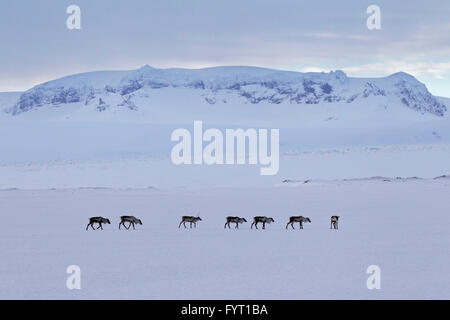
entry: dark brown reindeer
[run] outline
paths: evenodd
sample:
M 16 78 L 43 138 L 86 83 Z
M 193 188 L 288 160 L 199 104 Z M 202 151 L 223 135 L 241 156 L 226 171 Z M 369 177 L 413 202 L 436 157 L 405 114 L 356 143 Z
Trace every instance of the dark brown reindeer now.
M 178 228 L 180 228 L 181 224 L 183 224 L 186 229 L 186 222 L 189 222 L 190 224 L 190 228 L 192 228 L 192 224 L 194 224 L 195 229 L 196 228 L 196 224 L 197 222 L 202 220 L 198 215 L 197 217 L 191 216 L 182 216 L 182 219 L 180 223 Z
M 254 225 L 256 229 L 258 229 L 257 225 L 259 224 L 257 223 L 262 223 L 263 225 L 262 229 L 265 229 L 265 224 L 268 223 L 274 222 L 274 219 L 270 217 L 262 216 L 258 216 L 254 217 L 254 220 L 251 226 L 251 230 L 253 226 Z
M 330 229 L 338 229 L 338 224 L 339 216 L 331 216 L 330 220 L 331 222 Z
M 106 218 L 100 217 L 93 217 L 89 218 L 89 223 L 86 228 L 87 231 L 90 225 L 91 226 L 93 230 L 97 230 L 92 226 L 96 223 L 100 224 L 99 225 L 97 228 L 97 229 L 101 228 L 99 229 L 103 230 L 102 224 L 110 224 L 110 220 Z
M 238 228 L 239 224 L 242 223 L 246 222 L 248 221 L 244 218 L 229 216 L 226 218 L 226 222 L 224 226 L 225 229 L 228 225 L 228 228 L 230 228 L 230 223 L 234 223 L 236 224 L 235 228 Z
M 288 223 L 287 222 L 286 229 L 288 229 L 288 226 L 291 225 L 292 229 L 296 229 L 294 227 L 294 223 L 297 222 L 299 223 L 300 227 L 300 229 L 303 229 L 303 223 L 311 223 L 311 219 L 310 221 L 309 217 L 297 216 L 296 216 L 291 216 Z
M 121 221 L 119 224 L 119 231 L 121 227 L 122 224 L 127 230 L 132 226 L 133 226 L 133 230 L 135 230 L 135 224 L 137 224 L 142 225 L 142 221 L 139 219 L 133 216 L 121 216 Z M 129 222 L 128 228 L 125 224 L 125 222 Z

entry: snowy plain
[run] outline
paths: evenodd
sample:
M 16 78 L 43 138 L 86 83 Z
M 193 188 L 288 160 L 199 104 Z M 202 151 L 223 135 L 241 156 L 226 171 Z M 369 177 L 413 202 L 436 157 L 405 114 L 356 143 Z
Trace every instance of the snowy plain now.
M 68 299 L 311 299 L 450 299 L 448 249 L 450 245 L 448 233 L 450 203 L 447 201 L 450 179 L 400 182 L 386 182 L 375 180 L 312 183 L 294 187 L 216 188 L 169 191 L 128 189 L 5 190 L 0 192 L 0 211 L 9 215 L 3 231 L 0 248 L 3 257 L 0 264 L 0 298 L 37 299 L 59 298 Z M 66 267 L 77 264 L 81 269 L 81 290 L 67 290 L 66 285 Z M 381 269 L 381 290 L 368 290 L 366 268 L 377 264 Z M 134 230 L 118 230 L 119 215 L 132 214 L 142 219 L 143 223 Z M 110 218 L 112 225 L 105 225 L 103 231 L 84 230 L 89 216 L 102 215 Z M 305 225 L 303 230 L 285 230 L 289 215 L 309 216 L 313 223 Z M 198 212 L 202 218 L 196 229 L 177 228 L 181 215 Z M 250 230 L 250 218 L 254 215 L 272 216 L 275 221 L 263 230 Z M 238 229 L 223 229 L 227 215 L 241 215 L 249 221 Z M 336 214 L 341 216 L 340 230 L 330 230 L 329 217 Z

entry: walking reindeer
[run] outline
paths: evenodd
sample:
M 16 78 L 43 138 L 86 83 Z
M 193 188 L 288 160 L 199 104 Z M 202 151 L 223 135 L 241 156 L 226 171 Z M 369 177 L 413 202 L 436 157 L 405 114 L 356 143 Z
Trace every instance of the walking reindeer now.
M 142 221 L 139 219 L 133 216 L 121 216 L 121 221 L 119 224 L 119 231 L 121 227 L 122 224 L 127 230 L 132 226 L 133 226 L 133 230 L 135 230 L 135 224 L 137 224 L 142 225 Z M 125 224 L 125 222 L 129 222 L 128 228 Z
M 292 229 L 296 229 L 294 227 L 294 223 L 297 222 L 299 223 L 300 227 L 300 229 L 303 229 L 303 223 L 311 223 L 311 221 L 309 217 L 297 216 L 291 216 L 288 223 L 287 222 L 286 229 L 288 229 L 288 226 L 291 225 Z
M 128 231 L 132 225 L 135 231 L 135 225 L 142 225 L 142 221 L 134 216 L 120 216 L 119 231 L 123 225 Z M 89 222 L 85 229 L 88 230 L 90 226 L 94 230 L 100 229 L 103 230 L 103 224 L 111 224 L 109 219 L 99 216 L 89 218 Z M 299 223 L 299 228 L 303 229 L 303 223 L 311 223 L 310 217 L 296 216 L 291 216 L 288 223 L 286 225 L 286 229 L 288 229 L 289 225 L 295 230 L 294 223 Z M 272 217 L 260 216 L 255 216 L 251 225 L 251 230 L 254 225 L 257 230 L 259 225 L 257 224 L 262 223 L 262 229 L 265 229 L 266 223 L 269 224 L 276 221 Z M 230 224 L 234 222 L 236 230 L 239 228 L 239 224 L 246 223 L 247 219 L 236 216 L 227 216 L 224 228 L 231 228 Z M 198 215 L 196 216 L 182 216 L 181 222 L 179 224 L 178 229 L 182 225 L 187 229 L 186 222 L 190 224 L 191 229 L 193 224 L 195 229 L 197 221 L 203 221 Z M 331 216 L 330 221 L 330 229 L 338 229 L 339 216 Z M 98 224 L 98 228 L 94 228 L 94 224 Z M 125 222 L 129 222 L 128 226 L 126 226 Z
M 265 225 L 266 223 L 271 224 L 269 223 L 274 222 L 274 219 L 270 217 L 262 216 L 258 216 L 254 217 L 254 220 L 251 226 L 251 230 L 253 226 L 254 225 L 256 229 L 258 229 L 257 225 L 259 224 L 257 223 L 262 223 L 263 225 L 262 229 L 265 229 Z
M 331 222 L 330 229 L 338 229 L 338 224 L 339 216 L 331 216 L 330 220 Z
M 87 231 L 90 225 L 91 226 L 93 230 L 99 229 L 103 230 L 102 224 L 110 224 L 110 220 L 106 218 L 100 217 L 91 217 L 90 219 L 89 217 L 89 222 L 86 228 Z M 100 224 L 99 225 L 96 229 L 92 226 L 96 223 Z
M 234 223 L 236 224 L 235 228 L 238 228 L 239 224 L 246 222 L 248 221 L 244 218 L 229 216 L 226 219 L 226 222 L 224 226 L 225 229 L 228 225 L 228 228 L 230 228 L 230 223 Z
M 190 224 L 190 228 L 192 228 L 192 224 L 194 224 L 195 229 L 196 228 L 196 224 L 197 222 L 202 220 L 198 215 L 197 217 L 191 216 L 182 216 L 182 219 L 180 223 L 178 228 L 180 228 L 181 224 L 183 224 L 186 229 L 186 222 L 189 222 Z

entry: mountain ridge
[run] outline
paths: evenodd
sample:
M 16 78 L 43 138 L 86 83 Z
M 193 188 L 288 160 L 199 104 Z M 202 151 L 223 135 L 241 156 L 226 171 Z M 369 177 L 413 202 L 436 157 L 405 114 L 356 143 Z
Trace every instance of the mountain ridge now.
M 399 72 L 383 78 L 357 78 L 349 77 L 341 70 L 324 73 L 285 71 L 259 67 L 237 66 L 222 66 L 199 69 L 185 69 L 179 68 L 159 69 L 146 65 L 138 69 L 127 71 L 96 71 L 71 75 L 37 85 L 21 93 L 17 101 L 0 102 L 6 113 L 15 116 L 47 106 L 61 106 L 77 103 L 100 112 L 115 107 L 133 111 L 146 106 L 135 104 L 135 95 L 143 90 L 155 90 L 169 88 L 185 88 L 192 89 L 203 97 L 206 104 L 213 105 L 229 101 L 231 96 L 252 104 L 266 103 L 274 105 L 284 103 L 303 105 L 310 105 L 326 103 L 352 103 L 356 101 L 365 103 L 369 97 L 375 97 L 387 105 L 391 104 L 403 106 L 423 114 L 430 114 L 441 117 L 446 113 L 447 107 L 441 100 L 431 94 L 423 83 L 407 73 Z

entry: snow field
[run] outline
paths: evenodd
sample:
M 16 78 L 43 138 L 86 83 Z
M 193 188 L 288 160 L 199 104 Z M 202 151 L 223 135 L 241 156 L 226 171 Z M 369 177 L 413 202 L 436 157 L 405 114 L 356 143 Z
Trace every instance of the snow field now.
M 86 189 L 48 190 L 12 190 L 0 192 L 0 210 L 5 222 L 1 235 L 0 248 L 3 258 L 0 264 L 0 298 L 46 299 L 50 298 L 73 299 L 91 298 L 196 299 L 352 299 L 449 299 L 449 287 L 448 228 L 450 203 L 446 200 L 450 182 L 446 180 L 423 180 L 396 183 L 372 181 L 331 182 L 300 187 L 224 188 L 162 191 L 158 190 Z M 82 273 L 82 290 L 66 289 L 66 267 L 73 264 L 79 265 Z M 382 274 L 381 290 L 368 290 L 366 286 L 366 267 L 374 264 L 380 266 Z M 134 215 L 142 219 L 143 225 L 134 230 L 118 230 L 119 215 Z M 301 230 L 284 230 L 290 214 L 308 216 L 313 221 Z M 84 231 L 89 218 L 98 215 L 109 217 L 112 224 L 104 226 L 104 231 Z M 196 229 L 177 228 L 181 215 L 197 213 L 203 218 Z M 251 216 L 269 215 L 276 220 L 264 230 L 250 230 Z M 240 226 L 240 230 L 223 230 L 226 215 L 245 216 L 249 222 Z M 336 214 L 341 216 L 340 230 L 329 230 L 329 217 Z

